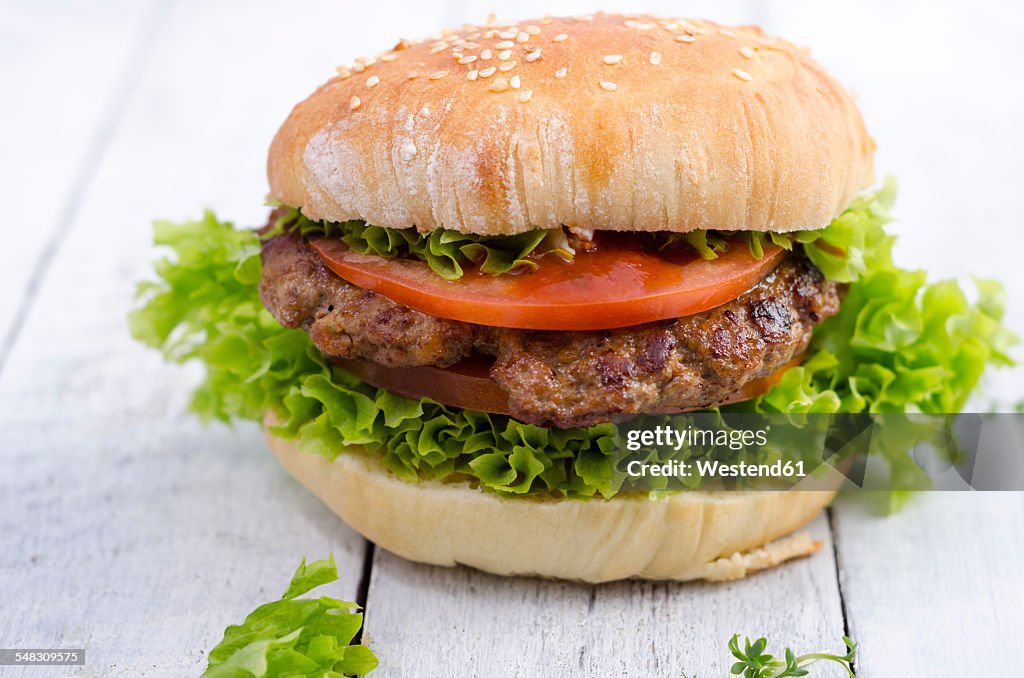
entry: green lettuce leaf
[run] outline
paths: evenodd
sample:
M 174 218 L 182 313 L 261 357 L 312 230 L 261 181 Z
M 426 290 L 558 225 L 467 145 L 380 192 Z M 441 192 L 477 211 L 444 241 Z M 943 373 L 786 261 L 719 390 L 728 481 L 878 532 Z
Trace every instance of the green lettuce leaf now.
M 478 265 L 481 272 L 492 275 L 536 269 L 536 259 L 550 253 L 570 261 L 575 253 L 562 229 L 537 229 L 514 235 L 476 236 L 442 228 L 423 234 L 414 229 L 395 229 L 371 225 L 359 220 L 340 222 L 312 221 L 293 208 L 288 208 L 265 237 L 286 231 L 294 231 L 305 237 L 337 237 L 344 241 L 351 250 L 363 254 L 371 254 L 388 258 L 403 257 L 425 261 L 434 272 L 447 280 L 457 280 L 463 276 L 465 266 Z
M 351 644 L 362 625 L 363 615 L 354 611 L 358 605 L 328 597 L 301 599 L 296 597 L 317 587 L 338 580 L 335 561 L 332 554 L 329 559 L 308 564 L 303 559 L 282 599 L 261 606 L 247 616 L 243 624 L 228 626 L 219 644 L 210 651 L 207 670 L 202 674 L 202 678 L 275 678 L 281 676 L 315 678 L 339 678 L 370 673 L 377 665 L 377 659 L 368 647 Z
M 551 253 L 570 261 L 575 253 L 562 229 L 538 229 L 515 235 L 501 236 L 473 236 L 444 228 L 422 234 L 415 229 L 394 229 L 370 225 L 360 220 L 341 222 L 311 221 L 294 208 L 288 208 L 266 236 L 292 230 L 305 237 L 339 237 L 355 252 L 391 258 L 402 257 L 425 261 L 434 272 L 448 280 L 461 279 L 466 265 L 477 264 L 482 272 L 493 275 L 536 268 L 538 257 Z M 892 266 L 890 254 L 893 240 L 883 229 L 895 196 L 895 182 L 889 177 L 879 191 L 860 196 L 838 217 L 821 230 L 782 233 L 774 232 L 699 230 L 683 234 L 667 233 L 652 234 L 648 237 L 660 249 L 677 245 L 687 246 L 705 259 L 714 260 L 736 240 L 745 244 L 755 258 L 763 258 L 765 244 L 772 243 L 790 251 L 799 245 L 826 277 L 837 282 L 853 282 L 866 272 Z
M 170 361 L 202 360 L 207 376 L 193 397 L 192 408 L 204 419 L 260 421 L 268 410 L 280 418 L 274 434 L 297 440 L 303 450 L 332 459 L 343 446 L 358 446 L 404 480 L 460 478 L 505 495 L 549 494 L 581 498 L 615 496 L 623 479 L 613 469 L 618 425 L 610 424 L 563 430 L 534 427 L 504 416 L 446 407 L 430 400 L 409 400 L 366 385 L 326 361 L 302 330 L 281 329 L 258 298 L 259 240 L 254 232 L 236 230 L 207 212 L 201 220 L 181 224 L 157 223 L 157 243 L 169 247 L 175 255 L 157 263 L 158 282 L 140 284 L 140 306 L 129 319 L 134 337 L 162 350 Z M 802 365 L 787 371 L 775 387 L 754 400 L 731 406 L 727 410 L 789 413 L 816 412 L 959 412 L 987 364 L 1010 364 L 1009 349 L 1016 339 L 1002 324 L 1003 292 L 997 283 L 979 280 L 977 300 L 972 304 L 953 280 L 927 284 L 924 274 L 894 267 L 891 256 L 892 238 L 883 229 L 893 189 L 889 183 L 881 192 L 860 197 L 817 236 L 788 234 L 790 247 L 800 246 L 832 279 L 853 281 L 839 313 L 818 326 Z M 830 259 L 840 249 L 849 256 Z M 888 446 L 896 460 L 898 444 Z M 713 250 L 715 240 L 701 241 Z
M 753 256 L 759 259 L 763 257 L 765 244 L 772 243 L 790 251 L 801 245 L 806 254 L 828 279 L 843 283 L 853 282 L 869 271 L 885 270 L 892 267 L 891 250 L 894 238 L 886 233 L 883 227 L 889 220 L 888 211 L 895 198 L 895 182 L 888 177 L 879 191 L 858 196 L 845 211 L 823 229 L 783 233 L 773 232 L 704 230 L 680 234 L 659 234 L 654 237 L 661 248 L 683 243 L 705 259 L 715 259 L 729 248 L 730 241 L 737 240 L 745 244 Z

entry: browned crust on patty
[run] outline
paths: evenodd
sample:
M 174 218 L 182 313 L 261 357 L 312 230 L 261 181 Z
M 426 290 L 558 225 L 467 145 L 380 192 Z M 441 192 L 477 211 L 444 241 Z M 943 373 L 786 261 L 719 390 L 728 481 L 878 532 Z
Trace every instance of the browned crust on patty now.
M 350 284 L 331 272 L 303 239 L 287 234 L 265 239 L 262 248 L 263 273 L 260 285 L 260 294 L 264 304 L 284 327 L 306 329 L 317 347 L 327 355 L 370 360 L 391 367 L 426 365 L 450 366 L 470 354 L 476 332 L 475 326 L 425 314 L 395 303 L 385 297 Z
M 354 286 L 332 273 L 303 239 L 287 233 L 266 240 L 263 246 L 263 276 L 259 287 L 264 304 L 285 327 L 305 327 L 318 348 L 329 356 L 369 360 L 392 368 L 420 365 L 450 366 L 475 350 L 496 357 L 490 376 L 508 394 L 511 411 L 517 419 L 539 425 L 564 427 L 588 425 L 624 415 L 671 409 L 702 407 L 729 399 L 751 380 L 764 378 L 805 351 L 815 325 L 838 311 L 841 291 L 800 254 L 790 255 L 759 284 L 733 301 L 700 314 L 624 328 L 598 331 L 541 331 L 488 327 L 435 317 L 395 303 L 381 295 Z

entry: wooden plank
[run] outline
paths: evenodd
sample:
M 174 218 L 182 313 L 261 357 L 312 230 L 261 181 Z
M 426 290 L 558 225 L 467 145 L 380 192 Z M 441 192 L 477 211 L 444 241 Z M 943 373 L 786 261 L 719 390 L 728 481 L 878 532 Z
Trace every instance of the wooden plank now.
M 726 644 L 733 633 L 768 636 L 772 642 L 808 651 L 841 644 L 843 625 L 828 526 L 823 518 L 812 524 L 811 533 L 827 542 L 817 555 L 731 583 L 679 583 L 627 582 L 595 586 L 517 578 L 500 578 L 462 567 L 453 569 L 414 565 L 379 549 L 375 552 L 364 636 L 381 659 L 380 677 L 417 675 L 443 677 L 540 675 L 679 676 L 682 671 L 702 676 L 725 675 L 731 663 Z M 822 676 L 841 675 L 823 670 Z
M 59 12 L 53 5 L 25 0 L 8 0 L 0 10 L 0 71 L 5 93 L 0 99 L 0 116 L 6 130 L 0 137 L 0 195 L 5 206 L 5 227 L 0 230 L 0 285 L 5 291 L 0 297 L 0 365 L 9 346 L 11 333 L 36 281 L 40 258 L 46 256 L 90 178 L 93 164 L 102 154 L 110 128 L 116 120 L 138 75 L 136 67 L 148 50 L 145 40 L 155 25 L 163 0 L 140 2 L 121 0 L 104 3 L 64 3 Z
M 125 317 L 132 304 L 134 281 L 151 274 L 150 219 L 194 215 L 209 204 L 247 224 L 266 217 L 264 159 L 270 138 L 292 105 L 333 72 L 333 66 L 372 48 L 353 26 L 387 24 L 410 35 L 433 29 L 423 14 L 409 9 L 396 17 L 396 3 L 361 4 L 359 11 L 328 0 L 286 7 L 277 2 L 180 3 L 165 21 L 152 58 L 82 202 L 27 315 L 0 380 L 0 529 L 6 538 L 0 553 L 0 599 L 7 614 L 0 615 L 0 635 L 6 646 L 85 646 L 89 655 L 88 675 L 195 676 L 226 625 L 239 620 L 257 604 L 280 595 L 300 557 L 336 554 L 344 579 L 332 592 L 355 598 L 365 543 L 282 472 L 272 460 L 255 426 L 203 428 L 183 410 L 198 373 L 170 366 L 128 338 Z
M 896 254 L 900 263 L 927 268 L 935 276 L 985 275 L 1003 280 L 1009 290 L 1008 323 L 1019 331 L 1024 325 L 1024 275 L 1012 247 L 992 248 L 990 242 L 1020 242 L 1018 218 L 1002 198 L 1015 194 L 1024 178 L 1024 140 L 1016 123 L 1024 114 L 1024 97 L 1019 88 L 1007 87 L 996 64 L 1022 62 L 1024 47 L 1013 37 L 1022 12 L 999 3 L 945 4 L 933 11 L 874 0 L 840 12 L 812 1 L 771 4 L 768 27 L 797 41 L 815 46 L 815 55 L 857 92 L 868 124 L 879 143 L 878 173 L 895 173 L 902 187 L 893 228 L 901 238 Z M 924 493 L 894 517 L 880 518 L 857 501 L 840 501 L 833 514 L 844 599 L 851 633 L 862 645 L 858 676 L 933 675 L 996 675 L 1013 673 L 1001 641 L 1024 633 L 1024 591 L 1018 570 L 1024 559 L 1024 511 L 1020 493 Z M 1021 399 L 1021 368 L 989 376 L 985 394 L 1006 403 Z M 974 230 L 985 237 L 965 241 L 961 235 Z M 957 50 L 935 50 L 935 45 L 956 43 Z M 963 31 L 967 25 L 987 26 L 985 31 Z
M 1019 674 L 1019 660 L 1013 656 L 1013 639 L 1024 637 L 1024 587 L 1020 569 L 1024 559 L 1024 495 L 1017 492 L 936 492 L 919 494 L 902 512 L 881 519 L 860 502 L 843 501 L 835 510 L 834 519 L 842 585 L 851 635 L 861 644 L 858 673 L 862 678 L 935 675 L 990 676 Z

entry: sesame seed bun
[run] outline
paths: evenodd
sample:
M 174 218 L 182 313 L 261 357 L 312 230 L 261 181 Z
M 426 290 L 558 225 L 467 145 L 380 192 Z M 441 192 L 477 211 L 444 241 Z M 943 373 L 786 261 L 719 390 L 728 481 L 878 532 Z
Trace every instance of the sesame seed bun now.
M 505 499 L 462 482 L 423 481 L 412 483 L 401 480 L 355 449 L 345 450 L 334 459 L 301 451 L 296 443 L 267 434 L 269 446 L 283 467 L 359 533 L 385 549 L 410 560 L 441 566 L 465 565 L 500 575 L 526 575 L 595 582 L 634 578 L 685 580 L 731 580 L 817 551 L 822 544 L 803 533 L 791 534 L 816 517 L 835 494 L 827 490 L 722 492 L 690 491 L 653 500 L 644 495 L 588 500 L 520 497 Z
M 344 69 L 294 109 L 272 142 L 267 169 L 273 197 L 313 218 L 335 221 L 362 219 L 379 226 L 431 230 L 441 227 L 485 236 L 564 226 L 582 229 L 685 232 L 696 229 L 789 231 L 822 228 L 871 182 L 873 145 L 851 95 L 803 51 L 754 27 L 727 28 L 711 22 L 599 14 L 590 17 L 546 19 L 461 28 L 419 43 L 400 42 L 392 50 Z

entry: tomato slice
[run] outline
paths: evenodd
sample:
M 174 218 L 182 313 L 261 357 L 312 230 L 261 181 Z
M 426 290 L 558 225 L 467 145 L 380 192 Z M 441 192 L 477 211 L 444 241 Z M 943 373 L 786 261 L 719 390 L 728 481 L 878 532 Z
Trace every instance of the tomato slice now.
M 426 366 L 391 368 L 366 361 L 351 359 L 334 359 L 338 365 L 367 384 L 412 399 L 428 398 L 449 406 L 511 416 L 507 395 L 488 375 L 492 359 L 474 355 L 448 368 Z M 724 405 L 752 399 L 762 394 L 776 384 L 786 370 L 800 363 L 797 358 L 766 376 L 746 383 L 730 398 L 710 405 Z M 675 414 L 702 408 L 668 408 L 643 414 Z
M 433 273 L 425 262 L 407 259 L 390 259 L 352 252 L 339 238 L 311 239 L 311 244 L 331 270 L 354 285 L 380 293 L 398 303 L 435 316 L 489 326 L 546 330 L 584 330 L 609 329 L 695 314 L 731 301 L 754 286 L 780 262 L 785 252 L 776 245 L 766 246 L 762 259 L 756 259 L 742 242 L 735 242 L 715 260 L 705 260 L 681 248 L 671 254 L 649 251 L 632 236 L 621 234 L 602 234 L 594 251 L 579 253 L 571 263 L 549 255 L 533 272 L 493 276 L 470 270 L 457 281 L 448 281 Z
M 475 354 L 448 368 L 425 366 L 390 368 L 372 362 L 353 359 L 333 359 L 337 364 L 364 382 L 378 388 L 382 388 L 395 394 L 414 399 L 428 398 L 449 406 L 500 414 L 510 414 L 507 394 L 490 378 L 489 368 L 493 360 Z

